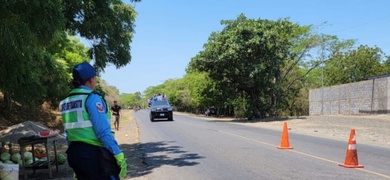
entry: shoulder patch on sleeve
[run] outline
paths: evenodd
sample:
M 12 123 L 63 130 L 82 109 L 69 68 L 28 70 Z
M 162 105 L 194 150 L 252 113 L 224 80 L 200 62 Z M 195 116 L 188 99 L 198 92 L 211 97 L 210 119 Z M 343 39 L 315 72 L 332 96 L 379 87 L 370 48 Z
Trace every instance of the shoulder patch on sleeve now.
M 95 104 L 98 111 L 98 112 L 103 113 L 104 113 L 104 108 L 102 103 L 100 102 L 96 102 L 96 104 Z

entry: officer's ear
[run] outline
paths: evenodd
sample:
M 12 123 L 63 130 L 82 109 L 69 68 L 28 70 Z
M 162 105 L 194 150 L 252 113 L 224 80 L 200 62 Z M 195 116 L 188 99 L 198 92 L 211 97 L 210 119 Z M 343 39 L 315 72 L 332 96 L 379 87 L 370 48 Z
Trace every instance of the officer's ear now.
M 94 89 L 96 85 L 96 80 L 97 82 L 96 77 L 91 77 L 93 78 L 89 78 L 88 81 L 87 79 L 84 85 L 92 89 Z

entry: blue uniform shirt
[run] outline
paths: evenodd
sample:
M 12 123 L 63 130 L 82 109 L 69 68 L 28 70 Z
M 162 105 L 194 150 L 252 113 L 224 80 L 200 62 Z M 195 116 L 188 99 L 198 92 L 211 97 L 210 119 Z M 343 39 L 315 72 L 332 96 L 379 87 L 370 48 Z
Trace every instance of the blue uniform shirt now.
M 97 137 L 109 151 L 115 155 L 116 155 L 122 152 L 121 151 L 119 147 L 117 142 L 111 132 L 111 128 L 109 123 L 110 121 L 111 120 L 107 119 L 106 112 L 107 114 L 106 107 L 107 106 L 103 100 L 99 95 L 92 93 L 89 97 L 86 102 L 86 107 L 90 117 L 90 120 L 92 124 L 94 130 Z M 90 88 L 82 85 L 80 88 L 86 89 L 90 90 Z M 100 106 L 98 105 L 103 105 L 103 110 Z

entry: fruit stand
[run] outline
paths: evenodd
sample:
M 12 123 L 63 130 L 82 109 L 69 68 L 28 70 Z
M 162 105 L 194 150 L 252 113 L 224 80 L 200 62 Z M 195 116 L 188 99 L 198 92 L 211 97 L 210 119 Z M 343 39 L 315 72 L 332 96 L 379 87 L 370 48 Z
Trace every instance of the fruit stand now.
M 57 134 L 51 134 L 53 135 L 44 136 L 36 135 L 27 137 L 23 137 L 18 140 L 18 144 L 20 145 L 20 152 L 23 165 L 22 164 L 21 168 L 24 174 L 24 179 L 27 179 L 27 170 L 33 170 L 35 174 L 35 169 L 48 169 L 49 171 L 49 177 L 52 178 L 52 166 L 54 165 L 56 166 L 56 170 L 58 173 L 58 160 L 56 144 Z M 27 153 L 25 150 L 27 146 L 31 146 L 32 154 L 32 163 L 30 164 L 26 164 L 25 161 L 25 153 Z M 48 145 L 51 141 L 52 142 L 54 150 L 54 160 L 50 160 L 50 152 L 48 146 Z M 40 156 L 39 158 L 46 156 L 47 160 L 45 161 L 37 161 L 34 159 L 38 156 Z M 40 149 L 38 150 L 35 146 L 39 144 L 43 144 L 44 146 L 44 151 Z

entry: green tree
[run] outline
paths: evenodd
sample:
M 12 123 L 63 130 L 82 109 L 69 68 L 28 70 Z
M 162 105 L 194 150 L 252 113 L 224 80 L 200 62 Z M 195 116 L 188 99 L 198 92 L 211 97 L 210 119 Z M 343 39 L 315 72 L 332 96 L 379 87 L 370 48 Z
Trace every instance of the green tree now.
M 65 95 L 61 92 L 69 90 L 64 86 L 69 85 L 70 77 L 69 73 L 72 66 L 81 61 L 93 60 L 98 72 L 104 69 L 107 63 L 111 63 L 118 67 L 124 66 L 130 62 L 130 44 L 134 31 L 135 11 L 133 7 L 118 0 L 86 1 L 62 1 L 58 0 L 48 1 L 8 1 L 2 2 L 0 18 L 0 91 L 4 94 L 4 98 L 8 104 L 7 107 L 11 108 L 14 103 L 39 105 L 44 101 L 56 102 Z M 72 38 L 68 39 L 68 34 L 82 36 L 91 42 L 91 48 L 86 51 L 85 47 Z M 139 2 L 139 0 L 134 0 L 133 2 Z
M 91 0 L 85 0 L 83 1 L 63 1 L 63 8 L 66 21 L 66 29 L 73 34 L 78 34 L 82 37 L 86 38 L 91 44 L 89 51 L 90 58 L 95 61 L 95 65 L 99 70 L 103 70 L 109 62 L 117 67 L 121 67 L 127 65 L 131 61 L 130 46 L 133 37 L 136 12 L 133 6 L 126 4 L 119 0 L 103 0 L 99 1 Z M 140 0 L 131 0 L 131 2 L 140 2 Z
M 46 76 L 46 77 L 50 83 L 46 83 L 46 87 L 50 90 L 46 93 L 48 93 L 48 97 L 45 101 L 51 101 L 52 106 L 57 106 L 60 100 L 69 92 L 71 88 L 70 84 L 72 77 L 72 68 L 77 64 L 87 60 L 89 55 L 87 53 L 88 49 L 80 41 L 77 37 L 68 36 L 67 39 L 61 42 L 61 50 L 54 54 L 56 65 L 50 73 L 51 74 Z
M 167 96 L 169 101 L 177 110 L 182 111 L 190 111 L 189 107 L 191 102 L 190 93 L 188 87 L 188 85 L 182 77 L 181 79 L 171 79 L 164 81 L 164 83 L 158 86 L 156 86 L 154 95 L 155 94 L 163 93 Z
M 127 107 L 131 107 L 137 106 L 146 107 L 146 103 L 142 98 L 142 96 L 140 92 L 135 92 L 137 93 L 125 93 L 120 95 L 121 97 L 121 101 L 123 106 Z
M 322 66 L 334 56 L 350 49 L 356 41 L 352 40 L 347 40 L 341 41 L 335 36 L 323 34 L 317 34 L 313 33 L 313 26 L 306 26 L 306 28 L 302 28 L 301 35 L 296 38 L 292 39 L 293 45 L 288 54 L 288 56 L 282 68 L 282 75 L 278 82 L 281 86 L 281 94 L 277 95 L 280 100 L 284 101 L 278 110 L 283 111 L 285 115 L 305 115 L 308 110 L 308 93 L 310 88 L 322 87 Z M 274 114 L 280 114 L 279 112 Z
M 383 53 L 380 48 L 376 47 L 370 47 L 361 45 L 356 49 L 350 50 L 344 53 L 338 54 L 326 63 L 324 74 L 325 76 L 325 85 L 329 86 L 333 85 L 342 84 L 360 81 L 370 77 L 384 74 L 389 72 L 385 65 L 385 57 Z
M 57 74 L 61 72 L 57 69 L 60 65 L 53 55 L 61 49 L 60 44 L 66 40 L 66 36 L 63 30 L 65 23 L 60 0 L 47 1 L 49 2 L 37 1 L 4 1 L 0 7 L 0 25 L 0 89 L 3 93 L 9 108 L 12 108 L 13 101 L 17 101 L 22 104 L 40 104 L 47 98 L 52 96 L 50 88 L 57 88 L 51 83 L 56 83 L 57 80 L 64 80 L 61 78 L 56 78 Z
M 387 59 L 385 60 L 384 64 L 383 64 L 385 69 L 387 70 L 386 73 L 390 73 L 390 56 L 386 56 Z
M 189 85 L 187 86 L 189 93 L 189 98 L 190 100 L 188 104 L 190 110 L 191 108 L 194 113 L 203 113 L 208 106 L 211 106 L 208 102 L 210 98 L 207 94 L 208 90 L 210 90 L 206 88 L 210 85 L 210 79 L 208 78 L 206 73 L 199 73 L 193 72 L 195 73 L 187 73 L 182 79 L 183 83 Z
M 210 37 L 207 44 L 205 44 L 204 49 L 194 58 L 190 62 L 191 69 L 208 72 L 209 77 L 226 89 L 230 89 L 233 94 L 241 94 L 241 97 L 247 98 L 250 106 L 252 116 L 258 118 L 264 118 L 268 115 L 273 115 L 274 109 L 279 107 L 275 103 L 276 95 L 280 93 L 281 88 L 276 83 L 281 77 L 281 69 L 289 50 L 292 46 L 292 39 L 299 36 L 302 30 L 302 27 L 285 19 L 274 21 L 259 19 L 256 20 L 248 19 L 242 14 L 235 20 L 228 20 L 222 21 L 222 24 L 227 26 L 220 32 L 214 32 Z

